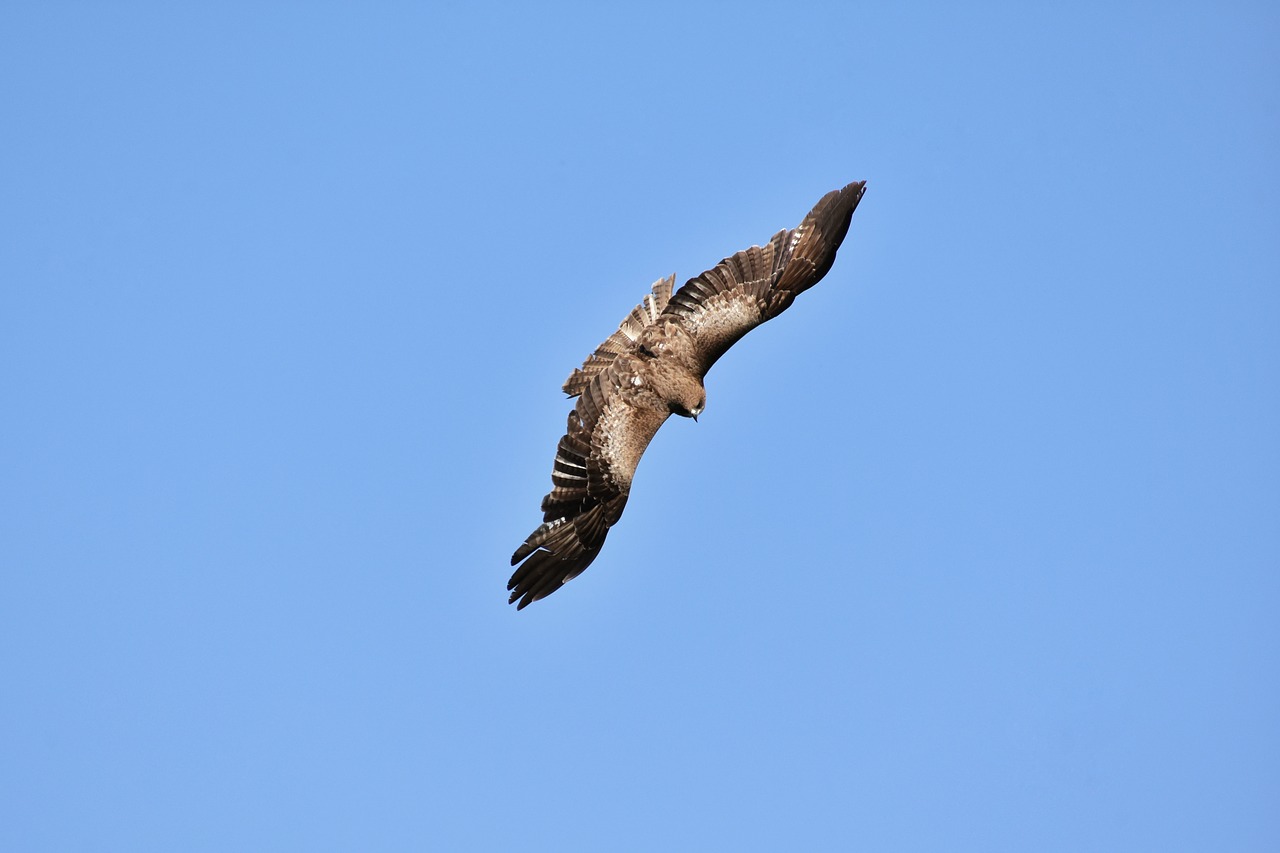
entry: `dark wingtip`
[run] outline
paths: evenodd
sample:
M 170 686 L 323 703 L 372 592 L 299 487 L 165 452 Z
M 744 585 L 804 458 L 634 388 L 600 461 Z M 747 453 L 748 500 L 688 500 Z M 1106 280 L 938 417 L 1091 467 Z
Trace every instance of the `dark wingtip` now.
M 856 207 L 865 193 L 866 185 L 866 181 L 855 181 L 847 185 L 837 192 L 845 201 L 851 211 Z
M 511 558 L 511 565 L 514 566 L 534 552 L 537 546 L 531 542 L 536 532 L 516 549 Z
M 841 202 L 841 206 L 847 214 L 851 216 L 852 212 L 858 205 L 865 192 L 866 186 L 866 181 L 856 181 L 848 184 L 844 187 L 829 194 L 829 197 L 838 197 Z

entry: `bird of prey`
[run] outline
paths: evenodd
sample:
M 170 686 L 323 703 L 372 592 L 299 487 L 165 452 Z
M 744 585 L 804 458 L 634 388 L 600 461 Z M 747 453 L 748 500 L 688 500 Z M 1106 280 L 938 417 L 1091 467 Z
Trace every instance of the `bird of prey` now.
M 659 281 L 616 330 L 563 384 L 564 392 L 579 399 L 569 415 L 566 434 L 559 441 L 552 476 L 553 488 L 542 501 L 544 521 L 515 552 L 510 563 L 518 566 L 507 585 L 518 610 L 549 595 L 585 570 L 599 554 L 608 532 L 623 512 L 639 459 L 662 424 L 673 414 L 696 419 L 705 407 L 704 378 L 710 367 L 744 334 L 787 309 L 798 294 L 818 283 L 830 269 L 865 188 L 865 182 L 855 182 L 825 195 L 794 230 L 779 231 L 767 244 L 740 251 L 685 284 L 673 294 L 674 276 Z

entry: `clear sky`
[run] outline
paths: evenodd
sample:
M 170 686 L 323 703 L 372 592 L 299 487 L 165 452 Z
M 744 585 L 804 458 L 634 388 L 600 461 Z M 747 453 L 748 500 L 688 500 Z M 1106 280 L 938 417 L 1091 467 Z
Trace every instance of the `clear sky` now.
M 1280 16 L 1272 3 L 923 4 L 23 4 L 0 11 L 0 424 L 0 847 L 6 850 L 925 851 L 1275 851 L 1280 840 Z M 563 590 L 519 613 L 505 603 L 510 553 L 535 526 L 569 404 L 558 386 L 661 275 L 686 278 L 798 221 L 823 192 L 862 178 L 869 186 L 832 273 L 780 318 L 748 336 L 711 371 L 705 415 L 667 423 L 641 464 L 627 511 L 595 565 Z

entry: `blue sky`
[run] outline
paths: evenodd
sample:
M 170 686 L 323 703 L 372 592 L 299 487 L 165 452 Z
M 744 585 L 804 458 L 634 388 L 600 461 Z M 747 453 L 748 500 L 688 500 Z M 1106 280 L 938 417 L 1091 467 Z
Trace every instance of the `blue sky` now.
M 1280 157 L 1280 16 L 1270 4 L 728 5 L 221 4 L 217 6 L 12 4 L 0 16 L 0 323 L 5 440 L 0 446 L 0 847 L 11 850 L 1276 850 L 1280 838 Z M 558 386 L 661 275 L 685 278 L 797 221 L 825 191 L 864 178 L 869 186 L 833 272 L 783 316 L 747 337 L 711 371 L 704 417 L 668 423 L 641 464 L 626 514 L 588 573 L 519 614 L 505 604 L 509 554 L 534 527 L 568 406 Z

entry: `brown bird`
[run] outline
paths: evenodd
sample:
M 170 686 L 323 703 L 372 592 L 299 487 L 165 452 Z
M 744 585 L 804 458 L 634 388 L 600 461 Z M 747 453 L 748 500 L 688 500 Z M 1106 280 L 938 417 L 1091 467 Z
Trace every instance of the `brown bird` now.
M 550 594 L 585 570 L 599 554 L 610 527 L 618 521 L 627 501 L 635 468 L 650 441 L 671 413 L 696 419 L 705 407 L 704 376 L 720 356 L 751 329 L 787 310 L 797 295 L 820 281 L 831 267 L 865 188 L 865 182 L 856 182 L 824 195 L 796 229 L 779 231 L 764 247 L 754 246 L 725 259 L 672 293 L 675 275 L 659 281 L 618 328 L 564 383 L 563 391 L 578 400 L 559 443 L 552 476 L 553 489 L 542 501 L 544 521 L 515 552 L 510 564 L 519 565 L 507 584 L 518 610 Z

